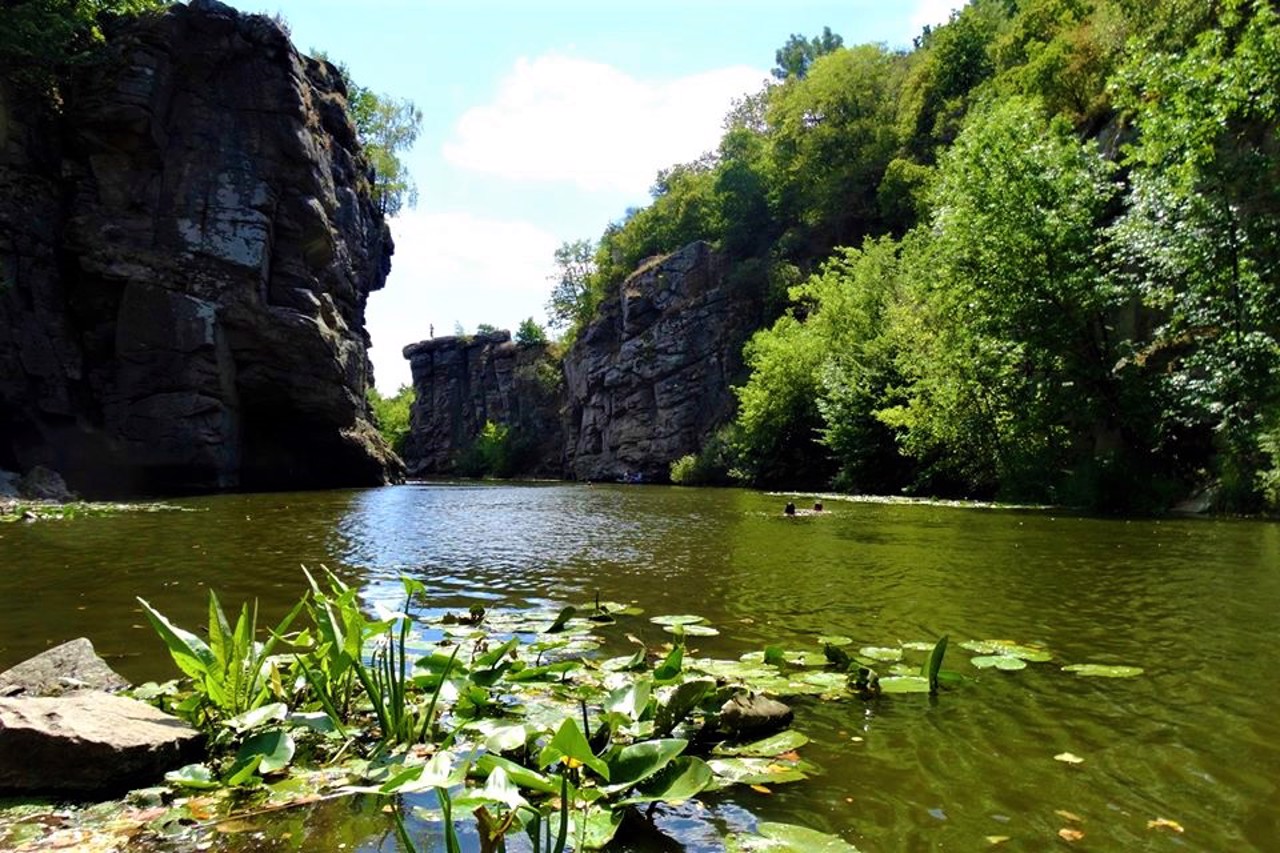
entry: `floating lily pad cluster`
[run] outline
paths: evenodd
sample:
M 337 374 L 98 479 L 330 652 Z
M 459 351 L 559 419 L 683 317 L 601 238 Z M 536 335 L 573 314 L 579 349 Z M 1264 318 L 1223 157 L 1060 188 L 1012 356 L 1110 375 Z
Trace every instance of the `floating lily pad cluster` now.
M 250 643 L 252 615 L 245 609 L 233 631 L 215 598 L 211 600 L 210 644 L 147 610 L 178 664 L 196 680 L 187 692 L 155 688 L 150 695 L 209 729 L 221 754 L 173 775 L 171 783 L 192 788 L 251 787 L 342 755 L 350 772 L 345 791 L 392 795 L 434 791 L 446 841 L 454 831 L 454 814 L 476 815 L 478 831 L 496 845 L 508 832 L 528 834 L 535 850 L 595 849 L 611 842 L 629 811 L 682 802 L 710 791 L 745 785 L 763 791 L 821 772 L 800 755 L 809 738 L 789 728 L 792 711 L 768 697 L 814 696 L 849 701 L 912 693 L 931 694 L 973 678 L 942 667 L 949 639 L 861 646 L 845 635 L 823 635 L 815 648 L 766 647 L 733 660 L 699 656 L 689 643 L 719 632 L 698 614 L 660 615 L 646 619 L 672 636 L 656 647 L 627 632 L 631 652 L 605 657 L 603 630 L 642 632 L 644 612 L 630 603 L 598 601 L 554 609 L 414 611 L 425 589 L 406 578 L 404 608 L 367 617 L 354 591 L 331 576 L 323 586 L 308 574 L 311 591 L 264 645 Z M 1052 661 L 1052 653 L 1038 646 L 1001 640 L 960 642 L 974 668 L 1011 671 Z M 761 824 L 758 834 L 734 839 L 733 850 L 852 849 L 839 839 L 780 824 Z M 1139 668 L 1084 664 L 1064 668 L 1081 676 L 1124 676 L 1140 674 Z M 296 615 L 311 624 L 290 632 Z

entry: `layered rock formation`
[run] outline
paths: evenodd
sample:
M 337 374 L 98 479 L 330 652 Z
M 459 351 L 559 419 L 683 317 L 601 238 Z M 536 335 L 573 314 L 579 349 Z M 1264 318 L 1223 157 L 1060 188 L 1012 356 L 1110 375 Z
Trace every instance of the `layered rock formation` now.
M 539 446 L 537 471 L 577 479 L 614 479 L 639 476 L 647 481 L 665 481 L 671 461 L 700 449 L 713 430 L 732 415 L 735 403 L 730 385 L 742 372 L 742 347 L 760 318 L 757 299 L 733 290 L 726 282 L 724 261 L 707 243 L 694 243 L 635 272 L 602 306 L 562 360 L 563 385 L 548 396 L 555 383 L 546 381 L 550 363 L 540 348 L 527 350 L 510 343 L 508 333 L 426 341 L 404 349 L 412 367 L 416 397 L 406 457 L 412 474 L 448 473 L 488 420 L 518 426 L 521 435 Z
M 411 415 L 412 430 L 406 442 L 405 455 L 409 473 L 415 476 L 455 473 L 459 461 L 489 421 L 510 427 L 512 440 L 524 457 L 523 473 L 560 477 L 562 444 L 559 414 L 561 406 L 559 369 L 549 357 L 546 346 L 514 344 L 508 331 L 499 331 L 467 337 L 441 337 L 406 346 L 403 353 L 411 365 L 415 397 Z
M 298 55 L 279 26 L 266 17 L 243 15 L 213 0 L 195 0 L 159 16 L 126 23 L 108 34 L 109 58 L 65 87 L 63 114 L 55 122 L 0 85 L 0 467 L 24 471 L 40 463 L 63 473 L 72 488 L 86 495 L 380 483 L 395 461 L 370 423 L 364 389 L 371 383 L 363 315 L 368 294 L 384 285 L 392 244 L 363 174 L 339 76 L 330 65 Z
M 564 359 L 566 383 L 566 472 L 576 479 L 612 479 L 638 475 L 647 480 L 665 481 L 671 461 L 700 449 L 713 430 L 731 416 L 736 402 L 730 386 L 742 369 L 742 348 L 759 319 L 759 306 L 753 298 L 733 290 L 726 282 L 725 262 L 707 243 L 699 242 L 645 265 L 622 284 L 618 293 L 605 300 Z

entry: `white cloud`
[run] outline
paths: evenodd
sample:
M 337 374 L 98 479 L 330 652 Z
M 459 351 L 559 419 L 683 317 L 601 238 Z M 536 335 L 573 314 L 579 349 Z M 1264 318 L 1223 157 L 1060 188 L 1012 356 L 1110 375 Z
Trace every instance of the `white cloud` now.
M 471 333 L 480 322 L 511 329 L 529 315 L 542 322 L 554 266 L 553 255 L 561 241 L 551 233 L 529 222 L 489 219 L 469 213 L 408 211 L 397 216 L 391 224 L 396 247 L 387 288 L 371 295 L 365 320 L 374 344 L 370 352 L 379 389 L 386 393 L 409 381 L 408 364 L 400 354 L 404 346 L 429 337 L 434 326 L 435 336 L 452 335 L 457 322 Z
M 916 37 L 926 25 L 935 27 L 940 24 L 944 24 L 949 20 L 951 12 L 962 8 L 967 4 L 968 0 L 919 0 L 911 17 L 911 24 L 912 30 L 910 37 Z
M 468 110 L 459 120 L 443 150 L 445 160 L 458 167 L 514 180 L 571 182 L 589 191 L 608 190 L 642 193 L 650 186 L 659 169 L 694 158 L 718 145 L 723 121 L 733 99 L 758 90 L 767 76 L 763 71 L 739 65 L 660 83 L 638 80 L 608 65 L 551 53 L 533 59 L 521 58 L 501 83 L 492 102 Z

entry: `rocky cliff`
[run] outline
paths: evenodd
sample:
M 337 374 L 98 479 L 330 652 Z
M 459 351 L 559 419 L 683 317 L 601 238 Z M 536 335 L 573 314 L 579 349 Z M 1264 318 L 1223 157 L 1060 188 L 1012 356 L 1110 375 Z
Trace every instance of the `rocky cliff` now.
M 666 480 L 671 461 L 700 449 L 714 429 L 730 417 L 736 403 L 730 386 L 742 369 L 742 348 L 759 319 L 759 304 L 726 284 L 726 262 L 707 244 L 700 241 L 645 265 L 622 284 L 618 292 L 603 302 L 595 317 L 563 359 L 567 398 L 565 407 L 566 473 L 577 479 L 610 479 L 639 475 L 646 480 Z
M 555 477 L 562 475 L 561 384 L 558 365 L 549 357 L 546 345 L 521 345 L 513 342 L 508 331 L 500 331 L 472 336 L 435 338 L 407 346 L 403 353 L 410 363 L 416 400 L 411 410 L 411 431 L 404 451 L 409 473 L 415 476 L 454 473 L 488 421 L 511 427 L 510 440 L 519 458 L 514 460 L 521 473 Z
M 537 471 L 577 479 L 615 479 L 638 475 L 647 481 L 664 481 L 672 461 L 700 449 L 714 429 L 730 417 L 736 404 L 730 386 L 742 373 L 742 348 L 760 318 L 758 301 L 729 287 L 723 259 L 706 243 L 694 243 L 671 255 L 655 259 L 627 279 L 603 305 L 561 361 L 562 383 L 547 380 L 554 365 L 540 348 L 527 350 L 510 343 L 508 332 L 469 338 L 443 338 L 407 346 L 417 396 L 406 454 L 411 474 L 449 473 L 464 450 L 471 446 L 486 420 L 518 425 L 521 437 L 537 445 Z
M 25 470 L 39 463 L 63 472 L 72 488 L 91 494 L 378 484 L 396 462 L 370 424 L 364 393 L 371 381 L 364 321 L 365 299 L 385 282 L 392 245 L 361 168 L 342 83 L 332 66 L 300 55 L 277 24 L 263 16 L 243 15 L 213 0 L 197 0 L 161 15 L 123 23 L 108 34 L 108 57 L 63 87 L 61 115 L 45 113 L 0 83 L 0 468 Z

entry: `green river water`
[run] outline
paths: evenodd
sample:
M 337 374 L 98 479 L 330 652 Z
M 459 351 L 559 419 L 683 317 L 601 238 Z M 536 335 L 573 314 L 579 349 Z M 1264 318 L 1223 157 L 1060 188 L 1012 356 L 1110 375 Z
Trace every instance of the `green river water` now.
M 1062 827 L 1085 833 L 1075 847 L 1096 850 L 1280 850 L 1280 524 L 1211 520 L 1103 521 L 1044 511 L 827 500 L 824 515 L 787 519 L 780 512 L 785 497 L 743 491 L 614 486 L 438 484 L 343 492 L 218 496 L 176 502 L 191 512 L 146 513 L 0 526 L 0 669 L 57 642 L 85 634 L 118 670 L 134 681 L 171 678 L 176 671 L 133 600 L 140 594 L 181 625 L 200 625 L 211 586 L 229 607 L 256 596 L 268 617 L 278 617 L 303 591 L 301 565 L 327 565 L 375 599 L 398 603 L 401 572 L 423 579 L 438 607 L 546 605 L 600 598 L 635 602 L 651 613 L 697 613 L 723 633 L 689 642 L 707 656 L 732 657 L 770 644 L 813 649 L 818 634 L 847 634 L 860 646 L 952 638 L 946 666 L 975 680 L 936 698 L 905 694 L 868 702 L 797 699 L 795 727 L 815 740 L 802 751 L 824 774 L 765 794 L 747 790 L 663 813 L 657 824 L 680 842 L 633 841 L 634 849 L 718 850 L 717 832 L 763 819 L 787 821 L 838 834 L 865 851 L 986 849 L 989 835 L 1010 837 L 998 849 L 1039 850 L 1062 844 Z M 265 849 L 396 849 L 377 803 L 348 799 L 274 818 L 256 844 Z M 985 637 L 1042 643 L 1056 659 L 1015 673 L 973 669 L 958 641 Z M 1058 669 L 1066 663 L 1140 665 L 1146 674 L 1132 679 L 1081 678 Z M 627 626 L 653 646 L 669 637 L 642 618 Z M 1185 833 L 1147 826 L 1158 817 L 1179 823 Z M 1053 758 L 1064 751 L 1085 759 L 1073 766 Z

